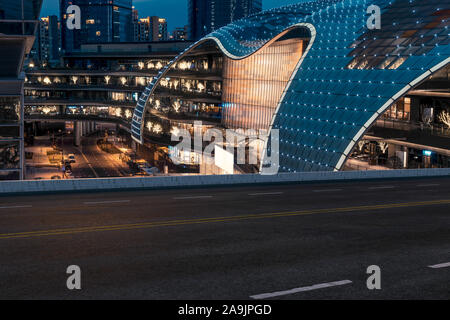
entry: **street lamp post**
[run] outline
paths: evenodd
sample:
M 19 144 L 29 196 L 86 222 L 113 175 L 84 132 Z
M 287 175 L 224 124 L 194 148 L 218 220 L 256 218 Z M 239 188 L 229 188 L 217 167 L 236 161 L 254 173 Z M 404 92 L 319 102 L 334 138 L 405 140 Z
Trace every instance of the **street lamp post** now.
M 63 180 L 65 176 L 65 171 L 64 154 L 64 134 L 63 134 L 61 129 L 58 130 L 58 131 L 61 135 L 61 159 L 62 165 L 61 164 L 62 175 Z

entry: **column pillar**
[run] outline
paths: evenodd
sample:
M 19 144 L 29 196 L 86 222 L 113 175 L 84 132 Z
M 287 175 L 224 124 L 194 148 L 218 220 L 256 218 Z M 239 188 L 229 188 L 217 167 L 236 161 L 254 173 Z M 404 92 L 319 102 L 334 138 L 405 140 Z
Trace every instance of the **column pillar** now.
M 82 123 L 82 136 L 86 136 L 87 134 L 87 126 L 85 121 L 80 122 Z
M 80 146 L 81 142 L 82 130 L 82 122 L 80 121 L 75 121 L 74 124 L 74 145 L 76 146 Z
M 409 166 L 409 151 L 408 147 L 403 147 L 404 155 L 404 162 L 403 164 L 405 169 L 407 169 Z
M 396 152 L 397 150 L 396 145 L 392 144 L 388 144 L 388 157 L 390 158 L 394 156 L 396 156 Z

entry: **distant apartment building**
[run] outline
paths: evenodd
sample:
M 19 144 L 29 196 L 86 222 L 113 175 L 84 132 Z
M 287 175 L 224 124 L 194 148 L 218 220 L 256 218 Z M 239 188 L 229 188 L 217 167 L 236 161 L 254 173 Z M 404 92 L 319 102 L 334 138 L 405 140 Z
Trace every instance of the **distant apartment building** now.
M 133 40 L 133 13 L 132 0 L 60 0 L 60 22 L 65 27 L 68 17 L 66 12 L 69 5 L 78 5 L 81 10 L 81 30 L 70 30 L 66 27 L 61 28 L 61 37 L 62 49 L 66 52 L 71 52 L 79 50 L 82 44 L 93 43 L 128 42 Z
M 151 16 L 153 17 L 139 18 L 134 21 L 134 41 L 139 42 L 164 41 L 168 41 L 168 32 L 167 23 L 166 19 L 155 16 Z
M 180 41 L 181 40 L 187 40 L 188 38 L 188 26 L 186 25 L 187 26 L 177 28 L 172 32 L 171 39 L 172 40 Z
M 132 39 L 136 42 L 150 42 L 152 37 L 150 29 L 150 19 L 149 17 L 147 18 L 138 18 L 134 23 L 134 39 Z
M 168 31 L 167 20 L 159 17 L 155 16 L 151 17 L 151 23 L 152 37 L 153 41 L 167 41 L 168 39 Z
M 132 24 L 133 38 L 132 36 L 133 41 L 139 41 L 137 40 L 139 37 L 139 14 L 137 10 L 136 10 L 133 5 L 132 10 Z
M 206 35 L 230 23 L 248 16 L 252 14 L 260 12 L 262 9 L 262 0 L 192 0 L 188 0 L 188 7 L 189 29 L 189 36 L 191 40 L 197 40 Z

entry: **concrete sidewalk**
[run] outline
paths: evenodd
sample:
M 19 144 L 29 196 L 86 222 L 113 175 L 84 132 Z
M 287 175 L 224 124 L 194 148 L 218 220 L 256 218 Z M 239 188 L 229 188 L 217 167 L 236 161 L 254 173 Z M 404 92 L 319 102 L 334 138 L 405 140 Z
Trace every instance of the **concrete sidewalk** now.
M 30 146 L 32 147 L 28 147 L 24 150 L 27 152 L 31 152 L 34 154 L 33 155 L 32 159 L 27 159 L 26 161 L 26 165 L 29 166 L 54 166 L 54 165 L 50 163 L 47 153 L 48 151 L 52 151 L 54 150 L 50 147 L 42 146 Z
M 25 176 L 26 180 L 51 180 L 53 177 L 58 176 L 62 178 L 62 173 L 59 164 L 51 163 L 47 154 L 48 151 L 53 151 L 53 147 L 49 147 L 51 144 L 51 138 L 48 136 L 41 136 L 35 138 L 35 142 L 33 146 L 26 147 L 24 151 L 33 153 L 32 159 L 26 159 L 26 169 Z

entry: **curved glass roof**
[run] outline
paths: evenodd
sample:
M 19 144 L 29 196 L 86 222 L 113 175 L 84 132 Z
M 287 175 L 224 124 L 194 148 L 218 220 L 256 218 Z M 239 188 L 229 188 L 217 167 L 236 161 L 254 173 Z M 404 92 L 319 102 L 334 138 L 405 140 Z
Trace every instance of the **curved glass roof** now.
M 369 0 L 326 0 L 304 3 L 270 10 L 236 22 L 214 32 L 192 46 L 188 51 L 204 41 L 213 39 L 228 56 L 237 59 L 245 57 L 255 52 L 266 43 L 288 28 L 300 23 L 311 24 L 316 28 L 315 38 L 309 51 L 285 90 L 273 121 L 273 129 L 279 129 L 280 154 L 280 172 L 322 171 L 339 170 L 355 144 L 378 117 L 399 98 L 414 86 L 450 62 L 449 24 L 450 10 L 450 0 Z M 136 108 L 131 134 L 138 141 L 142 141 L 141 132 L 146 103 L 154 85 L 158 83 L 158 77 L 147 89 Z M 368 17 L 367 8 L 374 4 L 381 7 L 381 30 L 367 30 Z M 161 71 L 161 78 L 171 65 Z M 187 52 L 183 52 L 176 60 Z
M 308 18 L 316 28 L 317 35 L 310 52 L 304 60 L 281 102 L 273 127 L 280 130 L 280 171 L 320 171 L 339 170 L 355 144 L 370 126 L 392 103 L 413 86 L 416 79 L 425 78 L 439 68 L 439 64 L 448 62 L 450 55 L 449 36 L 448 32 L 450 1 L 435 0 L 427 1 L 409 0 L 379 1 L 343 1 Z M 380 30 L 369 31 L 366 26 L 367 19 L 366 8 L 372 4 L 378 5 L 382 8 L 381 18 L 382 24 Z
M 144 117 L 147 105 L 154 88 L 165 75 L 173 64 L 196 47 L 206 41 L 216 41 L 223 52 L 233 59 L 241 59 L 257 51 L 265 44 L 287 29 L 302 21 L 307 16 L 316 11 L 327 7 L 332 4 L 341 0 L 322 0 L 324 1 L 310 2 L 273 9 L 247 17 L 222 28 L 204 37 L 181 53 L 170 63 L 162 69 L 158 76 L 151 82 L 145 91 L 141 96 L 135 109 L 131 129 L 132 137 L 140 143 L 143 143 L 143 133 Z

